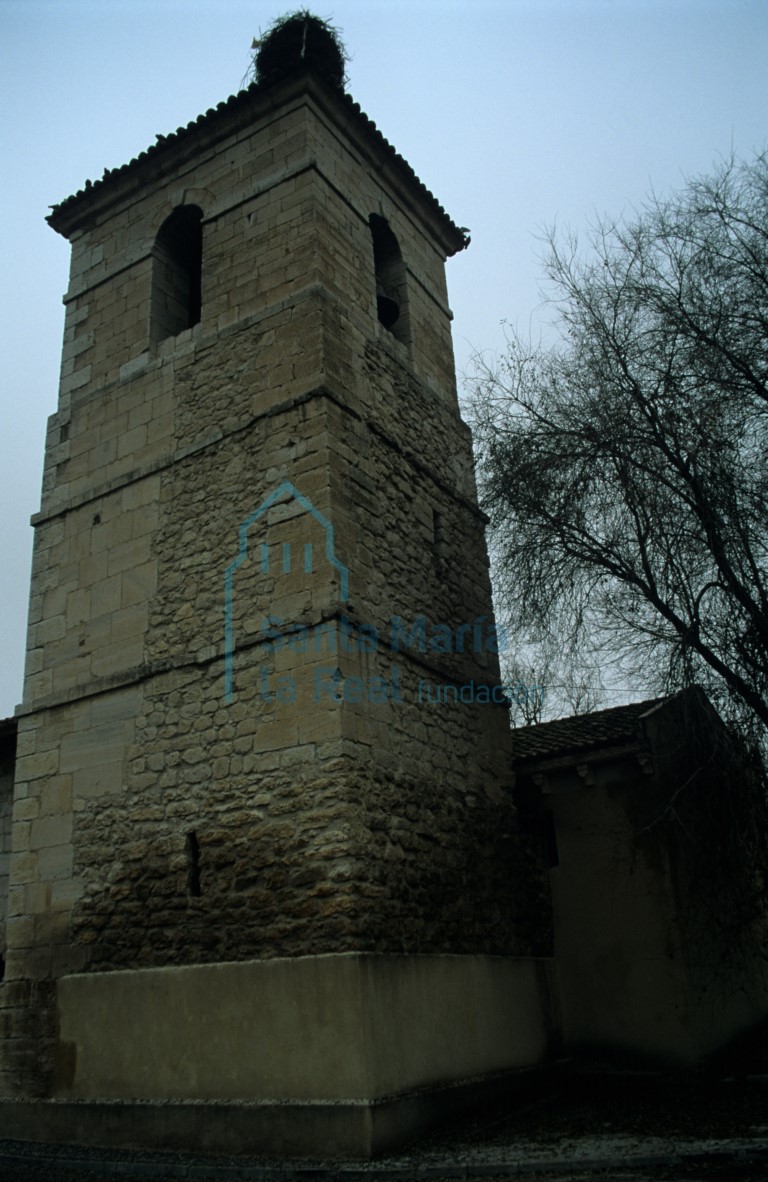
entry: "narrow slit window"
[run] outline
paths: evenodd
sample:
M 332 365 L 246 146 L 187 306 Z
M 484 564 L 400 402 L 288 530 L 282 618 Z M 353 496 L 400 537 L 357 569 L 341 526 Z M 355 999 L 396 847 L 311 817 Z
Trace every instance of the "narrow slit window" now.
M 376 305 L 379 322 L 397 339 L 406 344 L 410 342 L 406 272 L 398 241 L 385 219 L 379 215 L 371 214 L 369 221 L 372 236 L 376 291 Z
M 185 848 L 187 863 L 187 894 L 191 897 L 201 897 L 200 871 L 200 852 L 197 834 L 193 831 L 186 835 Z
M 177 208 L 165 221 L 158 232 L 153 252 L 153 263 L 151 309 L 151 335 L 153 344 L 177 335 L 200 321 L 202 296 L 202 212 L 198 207 L 190 205 Z
M 435 562 L 438 567 L 442 565 L 444 558 L 444 532 L 443 517 L 442 513 L 437 510 L 433 510 L 433 530 L 432 545 Z

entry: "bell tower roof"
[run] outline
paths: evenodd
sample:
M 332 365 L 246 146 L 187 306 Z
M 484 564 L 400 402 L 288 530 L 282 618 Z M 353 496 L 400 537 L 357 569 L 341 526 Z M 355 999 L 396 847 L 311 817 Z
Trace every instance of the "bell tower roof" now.
M 202 144 L 213 143 L 249 124 L 256 118 L 295 99 L 303 92 L 311 94 L 337 123 L 341 123 L 365 153 L 373 158 L 399 188 L 407 191 L 410 205 L 419 207 L 437 234 L 448 258 L 470 244 L 466 230 L 457 226 L 437 199 L 354 99 L 343 88 L 343 76 L 337 81 L 329 69 L 323 68 L 313 58 L 297 59 L 280 69 L 270 64 L 275 54 L 267 57 L 268 70 L 262 73 L 260 62 L 274 33 L 260 45 L 256 61 L 259 72 L 257 80 L 170 134 L 157 136 L 155 143 L 124 165 L 105 170 L 99 180 L 87 180 L 83 188 L 52 207 L 47 219 L 52 228 L 68 238 L 116 200 L 143 186 L 148 179 L 178 168 L 181 159 L 199 152 Z

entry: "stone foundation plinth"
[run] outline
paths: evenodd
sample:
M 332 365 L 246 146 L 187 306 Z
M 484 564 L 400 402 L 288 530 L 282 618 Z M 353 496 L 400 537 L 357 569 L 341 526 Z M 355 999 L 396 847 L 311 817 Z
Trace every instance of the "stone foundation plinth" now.
M 430 1125 L 495 1092 L 515 1073 L 546 1060 L 556 1024 L 551 1010 L 550 961 L 474 956 L 384 956 L 347 954 L 69 976 L 58 983 L 59 1032 L 55 1100 L 34 1105 L 36 1116 L 13 1115 L 16 1136 L 110 1144 L 294 1155 L 370 1156 L 407 1139 Z

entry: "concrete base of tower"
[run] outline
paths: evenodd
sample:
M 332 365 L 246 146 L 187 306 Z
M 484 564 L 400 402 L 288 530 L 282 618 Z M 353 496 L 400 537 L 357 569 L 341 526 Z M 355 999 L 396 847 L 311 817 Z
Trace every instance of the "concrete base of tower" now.
M 391 956 L 344 954 L 70 976 L 58 982 L 59 1029 L 54 1100 L 7 1103 L 0 1112 L 21 1139 L 288 1156 L 367 1158 L 392 1148 L 445 1119 L 518 1083 L 525 1069 L 546 1061 L 557 1032 L 550 960 L 480 956 Z

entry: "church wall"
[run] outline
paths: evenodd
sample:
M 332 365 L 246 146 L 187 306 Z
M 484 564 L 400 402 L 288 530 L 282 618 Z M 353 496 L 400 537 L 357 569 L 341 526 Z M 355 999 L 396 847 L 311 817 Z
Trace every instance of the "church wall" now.
M 727 1043 L 731 1037 L 764 1018 L 768 1004 L 768 974 L 765 961 L 764 833 L 765 803 L 758 781 L 750 785 L 743 755 L 700 690 L 694 688 L 668 698 L 642 717 L 642 738 L 628 755 L 585 747 L 579 754 L 527 763 L 522 778 L 543 784 L 554 821 L 558 859 L 550 872 L 554 921 L 554 948 L 560 982 L 566 1047 L 573 1052 L 693 1065 Z
M 646 725 L 659 770 L 659 796 L 656 811 L 658 839 L 668 850 L 669 884 L 682 943 L 689 1003 L 691 1037 L 701 1054 L 709 1054 L 725 1044 L 733 1036 L 764 1019 L 768 1010 L 768 959 L 765 954 L 768 925 L 765 890 L 768 861 L 765 844 L 768 814 L 762 779 L 756 776 L 740 740 L 728 732 L 701 690 L 678 695 L 649 718 Z M 628 801 L 628 811 L 634 820 L 637 805 Z
M 594 782 L 550 795 L 557 836 L 559 864 L 550 871 L 555 930 L 554 943 L 561 989 L 565 1040 L 570 1050 L 645 1056 L 683 1062 L 695 1060 L 690 1038 L 686 973 L 671 886 L 667 850 L 651 836 L 641 845 L 631 813 L 632 799 L 642 800 L 646 815 L 649 797 L 656 797 L 655 785 L 628 759 L 591 770 Z M 574 770 L 562 779 L 577 780 Z

